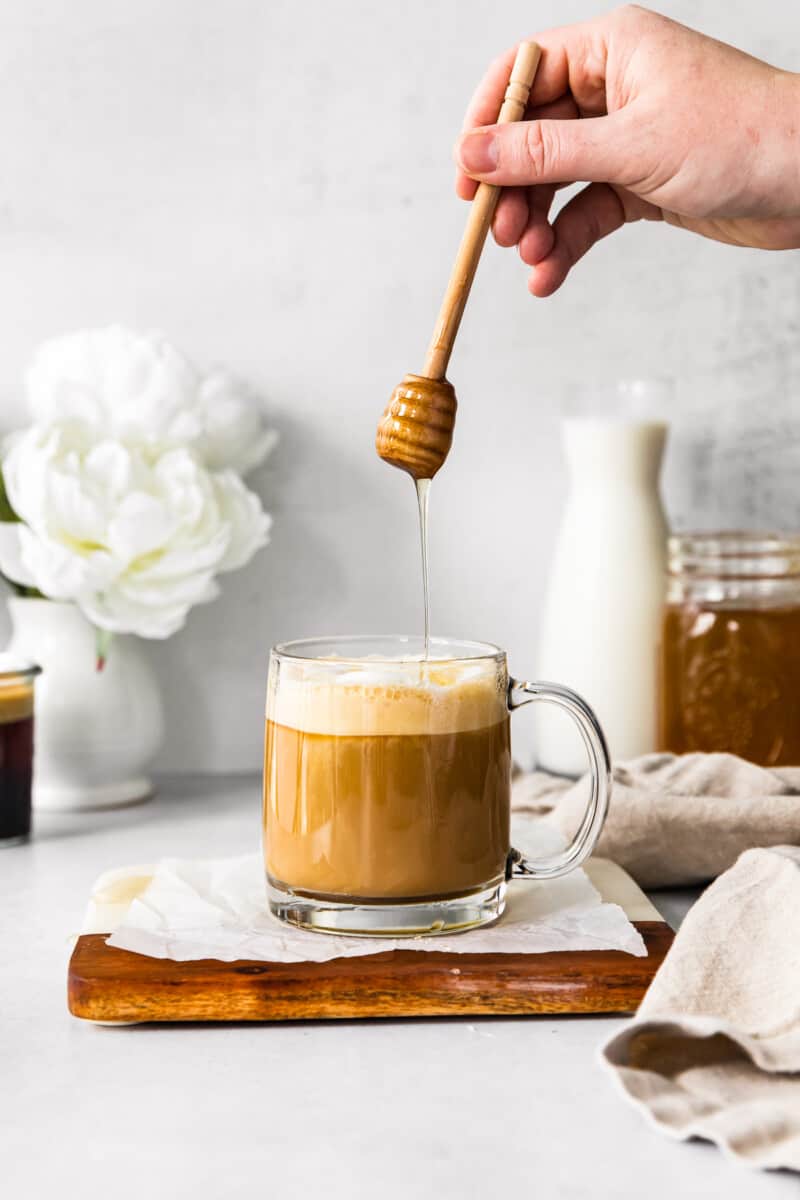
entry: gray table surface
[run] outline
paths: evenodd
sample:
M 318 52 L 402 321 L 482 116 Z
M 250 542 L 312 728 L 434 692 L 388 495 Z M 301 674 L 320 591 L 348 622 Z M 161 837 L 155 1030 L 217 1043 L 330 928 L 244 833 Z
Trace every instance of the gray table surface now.
M 104 1029 L 73 1020 L 66 1011 L 65 982 L 71 935 L 78 931 L 92 882 L 104 869 L 173 855 L 201 857 L 246 852 L 259 837 L 259 783 L 254 778 L 178 778 L 163 780 L 155 802 L 114 813 L 39 817 L 33 843 L 0 853 L 3 953 L 0 962 L 0 1187 L 9 1200 L 80 1196 L 87 1200 L 229 1200 L 254 1195 L 352 1200 L 426 1200 L 437 1197 L 467 1200 L 513 1194 L 548 1200 L 724 1197 L 735 1200 L 798 1196 L 798 1180 L 787 1174 L 753 1173 L 732 1164 L 710 1145 L 676 1143 L 653 1131 L 619 1096 L 596 1062 L 598 1045 L 623 1023 L 615 1018 L 472 1019 Z M 655 901 L 669 921 L 678 922 L 693 898 L 689 893 L 661 893 Z

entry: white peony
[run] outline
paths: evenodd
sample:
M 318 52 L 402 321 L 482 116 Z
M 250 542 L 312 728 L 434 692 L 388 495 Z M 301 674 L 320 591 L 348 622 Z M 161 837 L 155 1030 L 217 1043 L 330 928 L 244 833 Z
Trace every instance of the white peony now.
M 94 396 L 86 386 L 63 387 L 59 393 L 74 419 L 34 425 L 10 439 L 2 464 L 8 498 L 21 523 L 0 523 L 0 571 L 15 583 L 36 588 L 49 598 L 74 601 L 98 628 L 161 639 L 181 628 L 192 605 L 215 598 L 217 574 L 241 567 L 267 539 L 270 521 L 258 498 L 232 469 L 209 471 L 192 448 L 167 446 L 160 450 L 146 438 L 143 446 L 97 436 L 95 417 L 86 406 L 101 410 L 109 393 L 120 399 L 120 419 L 134 425 L 136 415 L 125 399 L 137 389 L 155 413 L 162 403 L 179 419 L 172 395 L 179 394 L 183 368 L 165 352 L 163 371 L 143 354 L 141 373 L 134 388 L 132 358 L 124 378 L 111 372 Z M 179 385 L 175 393 L 165 382 L 168 372 Z
M 207 375 L 202 381 L 198 390 L 197 403 L 202 429 L 195 446 L 206 465 L 213 469 L 231 468 L 243 476 L 262 463 L 278 441 L 277 432 L 264 426 L 262 417 L 254 398 L 241 385 L 225 372 L 218 370 Z
M 97 440 L 113 439 L 157 457 L 167 448 L 180 446 L 194 449 L 205 465 L 213 469 L 232 469 L 243 475 L 261 463 L 276 443 L 278 434 L 266 427 L 254 395 L 221 370 L 201 375 L 178 350 L 158 334 L 142 334 L 120 326 L 81 331 L 51 339 L 38 349 L 25 378 L 28 403 L 35 424 L 47 424 L 76 420 L 92 429 Z

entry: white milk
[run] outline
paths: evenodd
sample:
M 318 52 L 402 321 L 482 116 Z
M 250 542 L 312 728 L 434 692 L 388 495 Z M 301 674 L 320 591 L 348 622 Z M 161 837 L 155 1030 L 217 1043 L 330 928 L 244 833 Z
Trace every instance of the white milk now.
M 549 578 L 536 677 L 565 684 L 580 692 L 595 709 L 606 734 L 612 759 L 621 760 L 654 750 L 656 745 L 656 655 L 664 587 L 667 525 L 657 486 L 666 436 L 665 423 L 580 418 L 563 422 L 564 443 L 572 485 Z M 564 715 L 539 705 L 535 712 L 537 760 L 542 768 L 575 776 L 587 770 L 586 753 Z

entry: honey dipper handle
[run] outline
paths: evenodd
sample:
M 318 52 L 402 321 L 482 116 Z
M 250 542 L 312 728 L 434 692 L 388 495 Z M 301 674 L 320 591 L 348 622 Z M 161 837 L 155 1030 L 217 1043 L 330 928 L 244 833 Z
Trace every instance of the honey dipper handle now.
M 444 379 L 449 360 L 486 237 L 492 221 L 499 196 L 500 187 L 481 182 L 471 205 L 470 213 L 439 314 L 433 337 L 429 345 L 422 375 L 432 379 Z M 541 55 L 541 48 L 534 42 L 523 42 L 518 49 L 497 123 L 508 123 L 520 120 L 524 113 Z

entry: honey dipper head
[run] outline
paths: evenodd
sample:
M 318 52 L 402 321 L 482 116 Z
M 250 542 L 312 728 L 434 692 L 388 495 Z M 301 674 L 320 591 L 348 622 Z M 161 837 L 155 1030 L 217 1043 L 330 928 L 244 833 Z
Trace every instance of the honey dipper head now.
M 378 426 L 376 437 L 376 450 L 383 460 L 409 473 L 415 479 L 431 479 L 444 463 L 451 446 L 457 405 L 455 391 L 449 382 L 408 373 L 394 390 Z

